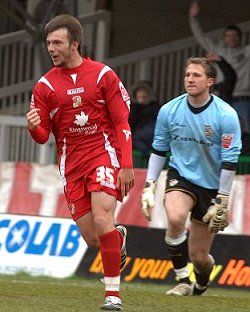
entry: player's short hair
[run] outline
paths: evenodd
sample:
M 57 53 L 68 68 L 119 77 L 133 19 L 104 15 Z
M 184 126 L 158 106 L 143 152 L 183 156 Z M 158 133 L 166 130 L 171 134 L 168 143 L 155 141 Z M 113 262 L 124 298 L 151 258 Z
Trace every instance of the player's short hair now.
M 74 41 L 79 42 L 78 51 L 80 55 L 82 53 L 83 37 L 84 35 L 83 28 L 78 19 L 70 15 L 64 14 L 53 17 L 45 26 L 45 37 L 47 38 L 48 34 L 57 30 L 61 28 L 65 28 L 68 30 L 69 40 L 71 44 Z
M 204 57 L 191 57 L 187 60 L 185 68 L 185 72 L 187 68 L 190 64 L 195 64 L 200 65 L 204 68 L 206 76 L 209 78 L 217 79 L 216 78 L 216 76 L 217 74 L 215 66 L 214 67 L 213 62 Z
M 242 31 L 238 26 L 234 25 L 229 25 L 226 27 L 225 28 L 223 33 L 225 37 L 226 32 L 231 31 L 236 31 L 238 34 L 239 38 L 242 38 Z

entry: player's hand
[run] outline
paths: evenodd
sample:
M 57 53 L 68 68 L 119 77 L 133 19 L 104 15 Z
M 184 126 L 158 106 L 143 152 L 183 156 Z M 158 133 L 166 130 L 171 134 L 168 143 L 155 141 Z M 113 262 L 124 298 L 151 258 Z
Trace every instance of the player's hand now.
M 30 110 L 26 115 L 27 123 L 28 128 L 33 131 L 36 129 L 41 122 L 41 119 L 38 113 L 41 110 L 39 109 L 34 109 Z
M 189 9 L 189 17 L 195 17 L 199 14 L 200 10 L 200 7 L 198 1 L 194 0 L 196 1 L 192 1 L 192 2 Z
M 156 186 L 156 182 L 152 180 L 147 180 L 145 184 L 145 186 L 142 192 L 141 203 L 141 205 L 142 211 L 147 220 L 151 221 L 150 209 L 154 207 L 155 205 L 154 194 Z
M 223 231 L 229 224 L 229 213 L 227 208 L 228 206 L 229 197 L 228 195 L 218 194 L 214 200 L 214 204 L 210 207 L 209 207 L 208 211 L 204 216 L 202 220 L 204 221 L 202 222 L 208 223 L 208 228 L 211 233 L 216 233 L 219 231 Z
M 134 185 L 134 173 L 133 169 L 125 168 L 121 168 L 118 174 L 116 187 L 120 189 L 123 197 L 127 195 L 130 190 Z
M 206 58 L 212 61 L 216 61 L 220 62 L 222 59 L 220 55 L 214 52 L 210 52 L 206 54 Z

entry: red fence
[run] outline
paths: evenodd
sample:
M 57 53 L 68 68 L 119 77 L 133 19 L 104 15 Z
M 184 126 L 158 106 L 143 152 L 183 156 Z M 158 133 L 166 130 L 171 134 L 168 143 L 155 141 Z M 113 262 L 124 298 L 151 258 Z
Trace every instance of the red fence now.
M 70 217 L 63 193 L 63 186 L 56 165 L 42 165 L 26 163 L 2 162 L 0 165 L 0 212 L 8 213 L 43 216 Z M 116 212 L 116 222 L 120 223 L 135 226 L 157 228 L 163 229 L 167 226 L 167 222 L 163 206 L 163 197 L 166 172 L 163 171 L 159 179 L 156 194 L 156 205 L 152 212 L 152 222 L 147 222 L 141 213 L 140 202 L 141 192 L 144 184 L 146 173 L 146 169 L 135 169 L 136 184 L 122 204 L 118 204 Z M 225 231 L 226 234 L 245 234 L 250 235 L 250 191 L 250 175 L 240 175 L 235 177 L 232 192 L 230 199 L 230 225 Z

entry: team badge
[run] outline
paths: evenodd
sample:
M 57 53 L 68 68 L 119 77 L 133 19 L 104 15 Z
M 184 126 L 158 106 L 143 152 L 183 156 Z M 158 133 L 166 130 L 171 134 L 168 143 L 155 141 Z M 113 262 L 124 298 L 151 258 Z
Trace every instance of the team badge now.
M 211 126 L 209 125 L 205 125 L 205 129 L 204 133 L 205 131 L 205 136 L 208 137 L 212 135 L 213 134 L 213 130 Z
M 232 134 L 224 134 L 222 137 L 222 147 L 227 149 L 230 148 L 233 140 L 234 135 Z
M 73 103 L 73 107 L 76 108 L 83 106 L 83 103 L 80 95 L 75 95 L 77 96 L 73 96 L 72 99 Z
M 178 184 L 180 182 L 176 179 L 171 179 L 169 182 L 169 186 L 173 187 L 174 186 Z

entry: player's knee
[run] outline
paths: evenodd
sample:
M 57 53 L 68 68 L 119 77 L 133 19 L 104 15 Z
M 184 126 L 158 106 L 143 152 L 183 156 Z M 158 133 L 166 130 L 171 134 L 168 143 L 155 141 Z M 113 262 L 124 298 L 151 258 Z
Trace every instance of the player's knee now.
M 168 218 L 169 228 L 170 231 L 174 233 L 181 233 L 183 232 L 185 228 L 185 224 L 179 219 L 175 217 L 171 217 L 173 218 Z
M 96 216 L 94 219 L 95 226 L 98 227 L 96 228 L 103 227 L 106 223 L 106 218 L 102 216 Z
M 109 218 L 109 216 L 106 217 L 102 216 L 96 216 L 94 219 L 95 226 L 98 236 L 102 235 L 110 231 L 111 225 L 112 224 L 113 226 L 113 222 L 110 220 L 113 218 Z

